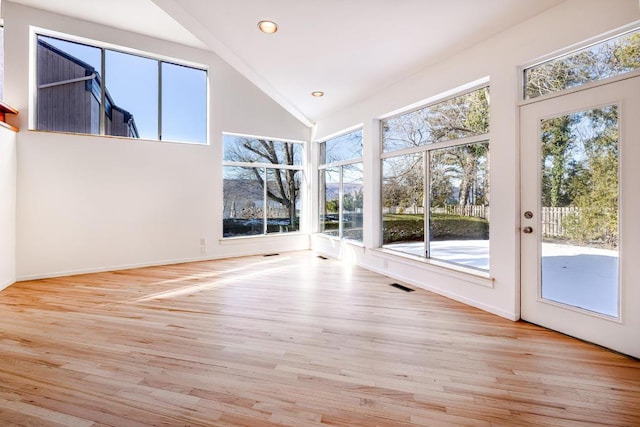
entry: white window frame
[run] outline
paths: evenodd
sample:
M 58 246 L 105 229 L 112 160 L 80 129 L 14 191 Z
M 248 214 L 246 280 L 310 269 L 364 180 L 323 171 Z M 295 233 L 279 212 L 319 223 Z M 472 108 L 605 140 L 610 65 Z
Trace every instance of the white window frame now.
M 334 239 L 362 243 L 361 241 L 350 239 L 345 239 L 343 235 L 343 224 L 344 220 L 343 205 L 344 194 L 343 181 L 344 166 L 359 164 L 363 164 L 363 181 L 364 179 L 364 165 L 362 154 L 360 157 L 332 162 L 324 163 L 319 158 L 318 165 L 318 198 L 320 198 L 321 192 L 319 175 L 327 169 L 339 168 L 339 204 L 338 208 L 339 220 L 338 236 L 333 236 L 323 232 L 320 228 L 321 223 L 320 219 L 320 215 L 322 207 L 318 203 L 318 209 L 316 213 L 318 226 L 316 232 L 323 236 Z M 363 132 L 362 127 L 353 128 L 317 142 L 319 148 L 318 153 L 322 153 L 321 145 L 326 143 L 331 140 L 339 138 L 358 131 Z

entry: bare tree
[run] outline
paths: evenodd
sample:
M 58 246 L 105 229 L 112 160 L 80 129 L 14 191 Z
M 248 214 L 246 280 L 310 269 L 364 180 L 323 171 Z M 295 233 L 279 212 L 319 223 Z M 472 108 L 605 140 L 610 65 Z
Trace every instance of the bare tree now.
M 291 224 L 297 223 L 296 204 L 299 198 L 301 182 L 301 171 L 293 169 L 272 168 L 267 165 L 295 165 L 299 160 L 301 144 L 296 143 L 284 142 L 258 138 L 240 138 L 233 141 L 236 143 L 225 146 L 225 160 L 243 163 L 256 163 L 265 164 L 265 167 L 250 167 L 245 169 L 259 184 L 261 188 L 266 189 L 266 194 L 268 199 L 283 207 L 287 212 L 287 216 Z
M 488 133 L 489 129 L 489 95 L 488 88 L 483 88 L 385 121 L 383 131 L 385 152 L 415 147 Z M 467 206 L 472 195 L 475 202 L 480 199 L 483 203 L 488 204 L 488 182 L 485 178 L 480 189 L 478 184 L 479 166 L 481 158 L 486 168 L 488 157 L 488 144 L 484 143 L 472 144 L 431 151 L 431 201 L 448 202 L 452 190 L 451 179 L 459 181 L 458 193 L 456 199 L 461 206 Z M 409 156 L 403 174 L 396 174 L 395 179 L 387 179 L 389 197 L 398 192 L 421 194 L 423 183 L 417 184 L 417 179 L 409 180 L 409 171 L 415 171 L 413 157 Z M 447 195 L 434 193 L 435 189 L 446 191 Z

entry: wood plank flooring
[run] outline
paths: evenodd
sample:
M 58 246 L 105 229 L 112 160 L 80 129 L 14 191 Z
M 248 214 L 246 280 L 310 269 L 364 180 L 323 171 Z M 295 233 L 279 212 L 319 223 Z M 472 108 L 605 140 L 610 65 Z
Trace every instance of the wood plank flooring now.
M 640 362 L 533 325 L 509 321 L 422 290 L 408 293 L 390 286 L 393 280 L 331 259 L 323 260 L 308 251 L 269 257 L 250 257 L 112 272 L 17 283 L 0 294 L 0 426 L 370 426 L 640 426 Z

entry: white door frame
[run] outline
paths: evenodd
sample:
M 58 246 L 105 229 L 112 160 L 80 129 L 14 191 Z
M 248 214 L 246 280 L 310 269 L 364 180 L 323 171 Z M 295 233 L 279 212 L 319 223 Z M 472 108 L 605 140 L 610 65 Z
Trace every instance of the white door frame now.
M 640 120 L 640 77 L 630 77 L 606 83 L 528 104 L 520 107 L 521 204 L 520 220 L 521 228 L 521 319 L 640 358 L 640 218 Z M 540 206 L 540 120 L 611 104 L 618 104 L 619 136 L 619 233 L 620 237 L 619 280 L 619 318 L 602 315 L 543 299 L 540 290 L 541 274 L 540 261 L 541 236 L 539 232 Z M 523 217 L 526 211 L 534 212 L 534 216 L 530 219 Z M 525 227 L 531 227 L 532 233 L 525 234 Z

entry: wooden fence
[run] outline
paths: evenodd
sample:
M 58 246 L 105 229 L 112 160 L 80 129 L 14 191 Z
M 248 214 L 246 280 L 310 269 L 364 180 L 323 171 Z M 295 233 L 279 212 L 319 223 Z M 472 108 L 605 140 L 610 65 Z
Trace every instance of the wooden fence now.
M 542 207 L 540 215 L 541 232 L 544 237 L 556 237 L 565 235 L 565 230 L 563 226 L 564 219 L 569 215 L 573 215 L 579 212 L 579 208 L 575 207 Z M 432 212 L 466 216 L 470 216 L 489 219 L 490 212 L 489 206 L 479 205 L 469 205 L 465 206 L 455 205 L 447 205 L 443 207 L 432 208 Z
M 457 205 L 446 205 L 443 207 L 433 207 L 430 212 L 437 213 L 448 214 L 466 216 L 476 217 L 480 218 L 489 219 L 490 211 L 489 206 L 481 205 L 467 205 L 463 206 Z
M 564 219 L 569 215 L 575 214 L 579 212 L 579 208 L 575 207 L 542 207 L 540 215 L 541 215 L 540 222 L 542 236 L 551 237 L 563 236 L 565 232 L 563 225 Z
M 432 213 L 447 214 L 476 217 L 480 218 L 489 219 L 490 210 L 489 206 L 481 205 L 468 205 L 464 206 L 456 205 L 447 205 L 439 207 L 433 207 L 431 210 Z M 408 214 L 423 214 L 424 210 L 422 206 L 413 206 L 408 208 L 392 207 L 387 207 L 383 208 L 383 214 L 397 214 L 401 213 Z

